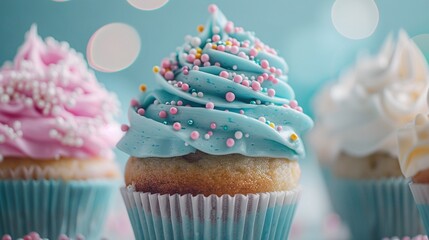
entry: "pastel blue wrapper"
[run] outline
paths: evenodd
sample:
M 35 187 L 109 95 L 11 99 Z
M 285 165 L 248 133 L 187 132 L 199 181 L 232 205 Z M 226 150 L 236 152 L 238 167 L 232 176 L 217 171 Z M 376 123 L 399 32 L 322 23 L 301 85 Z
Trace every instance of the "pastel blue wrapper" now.
M 414 236 L 422 233 L 423 229 L 417 208 L 408 185 L 409 181 L 404 178 L 393 178 L 374 180 L 360 180 L 344 179 L 338 178 L 332 175 L 331 181 L 329 186 L 331 195 L 333 202 L 336 206 L 334 208 L 348 226 L 351 234 L 352 239 L 381 239 L 385 237 L 400 236 Z
M 33 231 L 38 232 L 40 236 L 55 240 L 61 234 L 65 234 L 74 239 L 78 234 L 85 236 L 86 240 L 99 240 L 103 227 L 110 203 L 111 197 L 118 186 L 117 182 L 113 180 L 101 180 L 73 181 L 51 180 L 0 180 L 0 235 L 9 234 L 14 238 L 21 237 Z
M 122 187 L 121 191 L 133 228 L 136 240 L 175 239 L 217 239 L 221 240 L 262 239 L 287 239 L 300 193 L 300 188 L 291 191 L 241 195 L 227 195 L 219 196 L 213 195 L 206 197 L 202 195 L 193 196 L 189 194 L 181 195 L 165 195 L 137 192 L 130 188 Z
M 426 231 L 426 233 L 429 233 L 429 184 L 424 184 L 410 183 L 409 185 L 413 195 L 416 204 L 420 214 L 420 216 L 425 227 Z

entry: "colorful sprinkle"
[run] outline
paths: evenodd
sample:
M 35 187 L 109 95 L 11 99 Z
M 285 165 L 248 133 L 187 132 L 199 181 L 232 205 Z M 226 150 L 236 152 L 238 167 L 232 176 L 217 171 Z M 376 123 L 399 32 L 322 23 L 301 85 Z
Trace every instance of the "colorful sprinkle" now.
M 227 92 L 225 96 L 225 99 L 229 102 L 233 102 L 235 99 L 235 94 L 232 92 Z
M 177 131 L 181 130 L 181 124 L 179 122 L 175 122 L 173 125 L 173 129 Z
M 197 27 L 197 31 L 200 33 L 204 31 L 204 26 L 202 25 L 198 25 Z
M 128 131 L 130 127 L 128 125 L 124 124 L 122 124 L 121 127 L 121 131 L 126 132 Z
M 181 89 L 184 91 L 188 91 L 189 89 L 189 85 L 185 83 L 183 85 L 182 83 Z
M 202 54 L 200 58 L 202 62 L 206 63 L 207 62 L 208 62 L 210 58 L 208 54 Z
M 160 118 L 167 118 L 167 112 L 163 110 L 161 111 L 160 111 L 158 115 L 159 115 Z
M 243 135 L 244 134 L 240 131 L 236 131 L 234 135 L 236 139 L 239 139 L 237 140 L 242 139 Z
M 294 133 L 293 132 L 290 136 L 290 139 L 293 141 L 297 141 L 298 139 L 298 135 Z
M 154 73 L 159 73 L 160 69 L 158 66 L 154 66 L 152 70 L 153 70 Z
M 194 121 L 191 119 L 190 118 L 187 122 L 189 126 L 190 124 L 190 126 L 194 124 Z
M 211 130 L 212 129 L 216 129 L 217 128 L 217 124 L 214 122 L 213 121 L 210 125 Z
M 275 90 L 271 88 L 267 90 L 267 95 L 271 97 L 275 96 Z
M 198 131 L 192 131 L 190 135 L 191 139 L 193 140 L 197 140 L 199 137 L 200 136 Z
M 220 77 L 227 78 L 229 77 L 229 73 L 225 71 L 221 71 L 219 74 Z
M 214 109 L 214 103 L 213 102 L 210 102 L 206 103 L 206 109 Z
M 227 147 L 231 148 L 232 147 L 235 145 L 235 140 L 232 138 L 228 138 L 226 142 Z
M 145 114 L 145 109 L 141 108 L 140 107 L 137 111 L 138 114 L 142 116 Z
M 171 107 L 169 111 L 172 115 L 173 115 L 177 114 L 178 110 L 176 107 Z
M 266 118 L 261 116 L 261 117 L 258 118 L 258 120 L 264 123 L 266 122 Z
M 241 83 L 243 79 L 241 75 L 236 75 L 235 77 L 234 75 L 233 81 L 236 83 Z
M 277 126 L 277 131 L 279 131 L 279 132 L 283 130 L 283 127 L 281 126 Z
M 261 86 L 259 82 L 257 81 L 253 81 L 251 85 L 252 89 L 255 91 L 259 91 L 261 88 Z
M 209 134 L 205 134 L 204 137 L 207 141 L 208 140 L 210 139 L 210 135 Z
M 142 92 L 146 92 L 147 88 L 146 84 L 141 84 L 139 87 L 140 91 Z
M 296 109 L 294 108 L 298 107 L 298 102 L 295 100 L 291 100 L 289 104 L 291 108 L 292 108 Z
M 130 102 L 130 105 L 133 107 L 135 107 L 139 105 L 139 103 L 136 99 L 132 99 Z

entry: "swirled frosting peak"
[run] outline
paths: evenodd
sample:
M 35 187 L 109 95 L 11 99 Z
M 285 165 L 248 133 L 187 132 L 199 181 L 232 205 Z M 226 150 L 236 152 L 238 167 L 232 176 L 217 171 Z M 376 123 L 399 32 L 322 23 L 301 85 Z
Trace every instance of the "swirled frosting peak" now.
M 19 50 L 13 62 L 7 62 L 0 68 L 0 156 L 5 157 L 27 157 L 35 159 L 48 159 L 64 157 L 82 159 L 100 157 L 112 157 L 111 149 L 120 136 L 117 125 L 113 120 L 113 114 L 117 113 L 118 107 L 116 97 L 105 90 L 97 81 L 93 73 L 89 71 L 83 57 L 73 49 L 65 42 L 59 42 L 49 37 L 44 41 L 38 36 L 36 27 L 34 24 L 26 36 L 26 40 Z
M 396 129 L 404 124 L 413 120 L 416 114 L 427 111 L 426 97 L 428 89 L 429 79 L 427 63 L 423 55 L 415 44 L 404 31 L 400 31 L 396 42 L 389 36 L 377 56 L 360 58 L 355 67 L 341 77 L 339 81 L 332 84 L 323 89 L 315 98 L 315 110 L 317 122 L 312 138 L 316 149 L 321 159 L 334 160 L 340 152 L 357 157 L 365 157 L 377 152 L 389 153 L 393 157 L 397 157 L 397 150 Z M 329 141 L 325 140 L 329 136 Z
M 263 43 L 250 32 L 245 31 L 228 20 L 215 5 L 210 5 L 209 10 L 211 17 L 205 26 L 199 26 L 199 35 L 194 37 L 186 36 L 184 45 L 178 48 L 170 57 L 163 60 L 160 66 L 153 67 L 160 88 L 149 93 L 143 93 L 140 98 L 132 101 L 129 111 L 130 126 L 122 126 L 127 132 L 118 145 L 121 150 L 135 157 L 168 157 L 186 155 L 197 150 L 214 155 L 223 155 L 237 153 L 249 156 L 286 157 L 295 160 L 304 156 L 305 152 L 301 138 L 303 132 L 312 126 L 312 120 L 304 114 L 294 98 L 294 92 L 287 82 L 287 66 L 284 60 L 271 48 Z

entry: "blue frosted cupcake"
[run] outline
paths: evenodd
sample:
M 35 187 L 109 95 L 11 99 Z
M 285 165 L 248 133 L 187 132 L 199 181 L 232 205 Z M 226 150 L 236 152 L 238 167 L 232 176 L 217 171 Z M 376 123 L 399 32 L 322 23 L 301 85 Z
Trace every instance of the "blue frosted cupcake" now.
M 338 81 L 327 86 L 315 97 L 316 126 L 311 136 L 312 142 L 324 170 L 330 195 L 334 209 L 348 225 L 353 239 L 380 239 L 387 236 L 413 236 L 421 233 L 421 226 L 417 210 L 408 186 L 409 180 L 402 176 L 397 155 L 398 151 L 396 135 L 397 128 L 412 120 L 417 113 L 427 111 L 426 95 L 429 84 L 427 65 L 426 60 L 417 47 L 405 32 L 401 31 L 396 42 L 389 37 L 379 53 L 372 57 L 365 56 L 359 59 L 355 67 L 344 74 Z
M 299 185 L 300 171 L 298 160 L 304 157 L 305 152 L 301 135 L 313 125 L 311 119 L 303 113 L 294 98 L 294 92 L 287 82 L 287 64 L 274 50 L 263 43 L 250 32 L 245 31 L 226 19 L 214 4 L 208 8 L 211 16 L 205 27 L 199 27 L 200 33 L 195 37 L 186 37 L 185 44 L 169 57 L 163 60 L 160 67 L 155 67 L 156 78 L 161 87 L 149 93 L 143 92 L 140 98 L 131 102 L 129 113 L 130 126 L 122 126 L 126 133 L 117 147 L 130 155 L 125 172 L 125 187 L 122 192 L 137 239 L 250 239 L 284 239 L 288 236 L 300 191 Z
M 37 232 L 44 237 L 55 239 L 63 232 L 74 239 L 79 233 L 90 239 L 99 239 L 111 196 L 117 184 L 119 172 L 113 158 L 112 148 L 120 135 L 119 128 L 112 117 L 117 111 L 117 100 L 97 82 L 93 73 L 89 71 L 83 57 L 65 43 L 48 38 L 44 41 L 37 35 L 36 26 L 32 26 L 26 37 L 26 41 L 19 50 L 13 62 L 4 63 L 0 71 L 0 235 L 9 234 L 15 239 L 31 232 Z

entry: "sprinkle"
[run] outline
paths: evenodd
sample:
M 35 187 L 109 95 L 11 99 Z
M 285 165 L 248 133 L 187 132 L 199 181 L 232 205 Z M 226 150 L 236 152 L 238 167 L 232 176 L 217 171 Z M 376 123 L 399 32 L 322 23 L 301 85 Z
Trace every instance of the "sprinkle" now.
M 241 83 L 242 85 L 248 87 L 250 84 L 248 80 L 243 80 Z
M 187 122 L 187 124 L 191 126 L 192 125 L 194 124 L 194 121 L 191 119 L 190 118 Z
M 217 34 L 215 34 L 215 36 L 214 34 L 212 38 L 213 42 L 217 42 L 220 41 L 220 36 Z
M 213 26 L 212 30 L 214 34 L 215 33 L 216 34 L 220 32 L 220 28 L 217 26 Z
M 282 126 L 277 126 L 277 131 L 279 131 L 279 132 L 283 130 Z
M 298 107 L 298 102 L 295 100 L 291 100 L 289 104 L 291 108 L 292 108 L 296 109 L 294 108 Z
M 238 66 L 237 68 L 237 65 L 233 65 L 232 68 L 233 70 L 237 70 Z
M 169 123 L 167 121 L 163 121 L 163 124 L 166 125 Z
M 202 54 L 200 58 L 202 62 L 206 63 L 207 62 L 208 62 L 210 58 L 208 54 Z
M 257 56 L 258 52 L 255 48 L 252 48 L 249 53 L 249 55 L 253 57 Z
M 121 131 L 126 132 L 129 130 L 129 126 L 125 124 L 122 124 L 121 127 Z
M 209 134 L 205 134 L 204 137 L 206 140 L 210 139 L 210 135 Z
M 217 48 L 218 51 L 223 51 L 221 52 L 225 51 L 225 46 L 223 45 L 218 45 Z
M 173 125 L 173 129 L 177 131 L 181 130 L 181 124 L 179 122 L 175 122 Z
M 259 91 L 261 88 L 261 86 L 259 82 L 257 81 L 253 81 L 251 85 L 252 89 L 255 91 Z
M 269 66 L 269 62 L 268 61 L 264 59 L 265 60 L 263 60 L 260 62 L 261 66 L 263 69 L 267 69 Z
M 237 83 L 241 83 L 243 79 L 241 75 L 236 75 L 233 79 L 234 82 Z
M 214 122 L 213 121 L 210 125 L 211 130 L 212 129 L 216 129 L 217 128 L 217 124 Z
M 225 99 L 229 102 L 233 102 L 235 99 L 235 94 L 232 92 L 227 92 L 225 96 Z
M 248 56 L 243 52 L 239 52 L 238 56 L 245 59 L 248 59 Z
M 201 33 L 202 32 L 204 31 L 204 26 L 202 25 L 198 25 L 197 27 L 197 31 Z
M 207 133 L 210 137 L 211 135 L 212 137 L 213 133 L 212 131 L 208 131 Z
M 213 102 L 210 102 L 206 103 L 206 109 L 214 109 L 214 103 Z
M 271 88 L 267 90 L 267 92 L 268 96 L 273 97 L 275 94 L 275 90 Z
M 178 110 L 176 107 L 171 107 L 169 111 L 172 115 L 173 115 L 177 114 Z
M 243 135 L 244 134 L 240 131 L 236 131 L 234 135 L 236 139 L 239 139 L 237 140 L 242 139 Z
M 264 117 L 259 117 L 258 120 L 264 123 L 266 122 L 266 118 Z
M 138 114 L 142 116 L 145 114 L 145 109 L 141 108 L 140 107 L 137 111 Z
M 229 73 L 225 71 L 221 71 L 219 74 L 220 77 L 227 78 L 229 77 Z
M 223 128 L 223 130 L 227 131 L 228 130 L 228 126 L 226 125 L 224 125 Z
M 181 89 L 184 91 L 188 91 L 189 89 L 189 85 L 185 83 L 183 85 L 182 83 Z
M 224 28 L 224 31 L 227 33 L 232 33 L 234 29 L 234 25 L 233 22 L 229 21 L 228 21 Z
M 198 71 L 199 69 L 199 67 L 197 66 L 193 66 L 193 68 L 191 69 Z
M 191 45 L 194 47 L 199 47 L 201 43 L 201 39 L 198 37 L 193 37 L 191 41 Z
M 293 133 L 290 135 L 290 139 L 293 141 L 297 141 L 298 139 L 298 138 L 297 134 Z
M 239 48 L 236 46 L 232 46 L 230 50 L 231 53 L 233 54 L 237 54 L 239 52 Z
M 274 129 L 275 128 L 275 124 L 271 122 L 270 124 L 269 122 L 269 126 Z
M 164 79 L 171 80 L 174 78 L 174 75 L 172 71 L 167 71 L 164 76 L 166 78 Z
M 138 106 L 139 104 L 139 103 L 136 99 L 132 99 L 130 103 L 131 106 L 134 107 Z
M 184 105 L 183 104 L 183 103 L 180 99 L 178 102 L 177 100 L 177 105 L 180 106 Z
M 139 87 L 140 91 L 142 92 L 146 92 L 147 88 L 146 84 L 141 84 Z
M 158 114 L 160 118 L 166 118 L 167 116 L 167 112 L 163 110 L 158 113 L 160 114 Z
M 227 147 L 231 148 L 232 147 L 236 144 L 235 143 L 234 139 L 230 138 L 228 138 L 226 142 Z
M 246 138 L 249 138 L 250 135 L 247 133 L 245 135 Z
M 197 94 L 196 92 L 192 92 L 191 94 L 194 98 L 195 96 L 196 98 Z
M 153 69 L 152 69 L 154 73 L 159 73 L 160 68 L 158 66 L 154 66 Z
M 193 140 L 197 140 L 199 137 L 199 132 L 195 131 L 192 131 L 190 135 L 191 139 Z
M 239 112 L 240 114 L 244 114 L 244 110 L 240 110 Z

